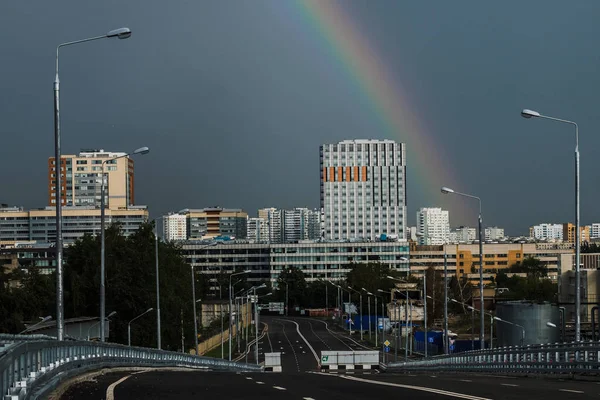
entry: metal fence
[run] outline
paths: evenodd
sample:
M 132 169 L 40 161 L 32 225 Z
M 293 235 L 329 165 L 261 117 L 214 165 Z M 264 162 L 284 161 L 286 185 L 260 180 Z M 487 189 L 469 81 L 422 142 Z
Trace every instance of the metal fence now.
M 600 342 L 582 342 L 530 345 L 522 347 L 502 347 L 493 349 L 470 351 L 454 355 L 432 357 L 424 360 L 391 363 L 387 365 L 387 370 L 431 370 L 480 372 L 531 373 L 584 373 L 595 374 L 600 373 Z
M 262 371 L 261 366 L 232 362 L 214 358 L 194 356 L 187 354 L 98 342 L 39 340 L 16 342 L 9 346 L 0 355 L 0 396 L 14 395 L 18 398 L 38 398 L 57 386 L 60 382 L 89 370 L 106 367 L 173 367 L 204 368 L 243 371 Z

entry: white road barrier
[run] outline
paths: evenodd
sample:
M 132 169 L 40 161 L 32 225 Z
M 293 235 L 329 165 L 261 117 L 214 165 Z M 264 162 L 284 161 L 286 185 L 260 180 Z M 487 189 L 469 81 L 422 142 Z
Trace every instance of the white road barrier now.
M 346 369 L 344 370 L 365 369 L 377 369 L 379 366 L 379 351 L 322 351 L 320 361 L 321 369 L 331 370 Z

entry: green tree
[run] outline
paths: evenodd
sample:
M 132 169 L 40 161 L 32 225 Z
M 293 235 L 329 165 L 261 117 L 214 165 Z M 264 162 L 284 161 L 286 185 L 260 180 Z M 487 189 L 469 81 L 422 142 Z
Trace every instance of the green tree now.
M 538 279 L 547 276 L 547 267 L 537 258 L 531 256 L 526 258 L 521 262 L 516 263 L 511 266 L 509 270 L 510 272 L 521 273 L 526 273 L 530 277 L 536 278 Z
M 288 300 L 289 314 L 297 307 L 304 307 L 306 303 L 307 285 L 303 272 L 299 268 L 292 266 L 281 271 L 278 278 L 277 285 L 278 290 L 272 293 L 275 299 L 285 302 L 286 294 L 286 286 L 288 291 Z
M 117 313 L 111 321 L 111 342 L 127 343 L 127 322 L 151 307 L 156 307 L 155 242 L 152 223 L 144 223 L 134 234 L 124 238 L 119 225 L 112 225 L 106 229 L 106 268 L 105 272 L 106 300 L 106 315 L 115 310 Z M 191 282 L 191 267 L 185 262 L 180 250 L 175 244 L 159 242 L 159 263 L 161 306 L 161 328 L 162 348 L 172 350 L 180 349 L 182 326 L 187 346 L 191 347 L 193 342 L 193 324 Z M 65 313 L 67 318 L 83 316 L 97 316 L 99 311 L 100 259 L 100 238 L 87 235 L 65 250 Z M 135 345 L 152 347 L 156 346 L 156 318 L 152 318 L 153 313 L 136 321 L 132 331 L 132 341 Z

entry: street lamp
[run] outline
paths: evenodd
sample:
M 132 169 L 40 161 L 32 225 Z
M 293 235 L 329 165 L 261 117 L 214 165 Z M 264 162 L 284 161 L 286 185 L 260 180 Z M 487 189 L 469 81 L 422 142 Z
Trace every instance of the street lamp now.
M 144 315 L 154 310 L 154 308 L 149 308 L 149 309 L 134 318 L 128 322 L 128 346 L 131 347 L 131 323 Z
M 101 187 L 101 265 L 100 290 L 100 307 L 101 329 L 101 342 L 105 342 L 104 329 L 105 301 L 105 166 L 107 162 L 113 162 L 118 159 L 127 157 L 138 154 L 142 155 L 146 154 L 150 151 L 148 147 L 141 147 L 130 153 L 125 154 L 102 161 L 101 170 L 102 168 Z
M 425 270 L 423 276 L 423 283 L 424 305 L 424 357 L 427 358 L 428 354 L 428 341 L 427 318 L 427 285 L 426 281 L 427 277 L 427 270 Z M 409 272 L 410 270 L 410 260 L 405 257 L 400 257 L 400 261 L 409 262 Z M 417 264 L 425 265 L 424 263 L 414 262 Z
M 99 324 L 102 321 L 97 321 L 97 322 L 93 324 L 88 328 L 88 332 L 87 337 L 89 341 L 90 339 L 90 332 L 91 328 Z M 118 312 L 114 311 L 107 316 L 106 317 L 107 321 L 109 319 L 117 313 Z
M 239 272 L 230 274 L 229 279 L 229 293 L 228 291 L 229 297 L 229 361 L 233 360 L 232 359 L 232 318 L 231 320 L 232 314 L 232 282 L 231 280 L 233 276 L 249 273 L 252 271 L 250 270 L 247 270 Z
M 194 336 L 195 350 L 197 354 L 198 349 L 198 345 L 197 322 L 196 304 L 195 287 L 195 282 L 194 265 L 191 265 L 192 290 L 193 309 L 194 331 Z M 202 250 L 206 248 L 214 246 L 218 244 L 217 242 L 213 242 L 201 247 L 197 250 Z
M 496 316 L 492 318 L 497 321 L 502 322 L 519 327 L 522 331 L 522 334 L 521 345 L 524 346 L 525 332 L 525 328 L 522 326 L 518 324 L 504 320 Z
M 368 325 L 369 341 L 371 338 L 371 326 L 372 322 L 371 315 L 371 305 L 370 296 L 373 296 L 372 293 L 371 293 L 363 287 L 363 288 L 360 289 L 365 292 L 367 294 L 368 298 Z M 377 311 L 376 304 L 375 306 L 375 312 Z
M 131 37 L 131 30 L 128 28 L 121 28 L 111 31 L 104 35 L 63 43 L 58 45 L 56 51 L 56 72 L 53 86 L 54 92 L 54 115 L 55 167 L 55 195 L 56 225 L 56 255 L 57 285 L 56 289 L 57 307 L 57 336 L 58 340 L 64 340 L 64 310 L 63 265 L 63 249 L 62 226 L 62 174 L 61 151 L 60 122 L 60 115 L 59 111 L 60 97 L 59 60 L 59 52 L 60 48 L 68 46 L 101 39 L 116 37 L 120 39 L 125 39 Z
M 360 334 L 361 342 L 363 339 L 363 324 L 362 301 L 362 293 L 359 291 L 354 289 L 350 286 L 347 288 L 359 294 L 359 300 L 360 304 L 359 308 L 360 316 Z
M 575 201 L 576 205 L 575 216 L 576 223 L 575 232 L 575 239 L 576 255 L 575 266 L 576 284 L 575 307 L 576 311 L 575 330 L 575 341 L 579 342 L 581 338 L 581 298 L 580 275 L 580 246 L 581 242 L 580 221 L 580 181 L 579 177 L 580 165 L 580 155 L 578 145 L 579 141 L 578 126 L 576 122 L 543 115 L 536 111 L 526 109 L 521 110 L 521 116 L 525 118 L 540 118 L 572 125 L 575 127 Z
M 442 187 L 441 192 L 445 194 L 453 194 L 477 200 L 479 203 L 478 229 L 479 233 L 479 261 L 480 299 L 480 349 L 485 349 L 484 334 L 484 318 L 485 310 L 484 312 L 483 273 L 483 260 L 484 256 L 483 251 L 483 242 L 484 238 L 482 230 L 482 205 L 481 198 L 476 196 L 459 192 L 456 191 L 447 187 Z
M 33 325 L 28 327 L 24 330 L 20 332 L 19 333 L 19 334 L 23 334 L 28 331 L 33 329 L 39 325 L 52 319 L 52 316 L 47 316 L 45 317 L 39 317 L 41 320 Z

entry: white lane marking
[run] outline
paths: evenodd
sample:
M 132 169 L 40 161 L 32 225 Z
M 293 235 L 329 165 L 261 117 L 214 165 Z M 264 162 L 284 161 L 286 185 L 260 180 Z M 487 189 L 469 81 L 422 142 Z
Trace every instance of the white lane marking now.
M 261 385 L 265 383 L 264 382 L 258 381 L 256 381 L 256 383 Z
M 253 380 L 253 378 L 251 377 L 246 377 L 247 380 Z
M 287 389 L 279 386 L 273 386 L 274 389 L 281 390 L 285 390 Z
M 303 397 L 303 400 L 316 400 L 314 398 L 308 397 Z
M 520 385 L 512 384 L 508 384 L 504 383 L 500 385 L 504 386 L 513 387 L 517 387 Z
M 437 378 L 436 377 L 435 375 L 433 375 L 429 377 L 433 378 Z
M 472 380 L 464 379 L 460 379 L 460 381 L 465 382 L 472 382 Z
M 296 326 L 297 332 L 311 351 L 318 365 L 319 365 L 320 359 L 317 355 L 314 349 L 307 340 L 301 332 L 300 333 L 299 325 L 298 323 L 292 320 L 288 320 L 282 319 L 285 321 L 291 322 L 295 324 Z
M 297 341 L 296 339 L 296 343 L 299 343 L 298 339 Z
M 113 383 L 107 388 L 106 395 L 106 400 L 114 400 L 114 391 L 117 385 L 118 385 L 130 377 L 132 375 L 128 375 L 124 377 Z
M 559 389 L 559 391 L 566 392 L 575 393 L 577 393 L 581 394 L 585 392 L 583 391 L 575 390 L 563 389 Z
M 385 386 L 397 387 L 401 388 L 433 393 L 450 397 L 454 397 L 469 400 L 492 400 L 488 398 L 481 397 L 460 393 L 443 390 L 420 386 L 407 385 L 381 381 L 376 381 L 357 377 L 353 376 L 343 375 L 332 375 L 325 373 L 319 373 L 317 372 L 314 374 L 336 377 L 338 378 L 368 383 Z

